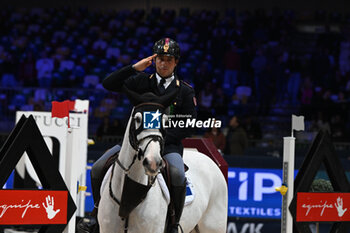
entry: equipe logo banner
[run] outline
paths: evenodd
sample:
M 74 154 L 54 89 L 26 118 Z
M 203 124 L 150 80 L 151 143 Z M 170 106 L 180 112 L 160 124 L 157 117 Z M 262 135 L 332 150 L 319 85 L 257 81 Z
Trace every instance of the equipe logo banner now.
M 58 224 L 67 224 L 67 205 L 68 191 L 55 191 L 33 190 L 0 190 L 0 225 L 35 225 Z
M 297 222 L 319 222 L 324 221 L 329 222 L 350 221 L 350 193 L 319 193 L 301 192 L 297 192 L 297 211 L 296 218 Z

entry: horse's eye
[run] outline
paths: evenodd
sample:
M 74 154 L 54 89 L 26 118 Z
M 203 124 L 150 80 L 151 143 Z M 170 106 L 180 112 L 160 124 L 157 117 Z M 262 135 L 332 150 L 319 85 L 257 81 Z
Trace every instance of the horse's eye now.
M 136 117 L 135 119 L 136 123 L 139 123 L 137 124 L 141 123 L 141 118 L 140 117 Z
M 142 117 L 141 113 L 136 113 L 134 117 L 136 123 L 139 124 L 141 123 Z

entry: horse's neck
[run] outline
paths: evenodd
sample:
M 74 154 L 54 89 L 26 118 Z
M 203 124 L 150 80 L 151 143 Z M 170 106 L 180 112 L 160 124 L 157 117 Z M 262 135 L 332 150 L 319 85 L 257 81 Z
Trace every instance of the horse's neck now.
M 130 118 L 125 132 L 119 156 L 120 163 L 126 168 L 127 168 L 133 163 L 133 159 L 136 152 L 132 147 L 129 141 L 129 130 L 131 122 L 131 118 Z M 130 169 L 128 176 L 135 181 L 143 184 L 147 184 L 147 177 L 145 174 L 145 172 L 141 161 L 136 158 L 135 162 L 134 163 Z M 113 180 L 117 181 L 112 183 L 116 184 L 112 186 L 119 192 L 121 192 L 123 187 L 124 179 L 125 172 L 116 164 L 115 168 L 114 169 L 114 175 Z

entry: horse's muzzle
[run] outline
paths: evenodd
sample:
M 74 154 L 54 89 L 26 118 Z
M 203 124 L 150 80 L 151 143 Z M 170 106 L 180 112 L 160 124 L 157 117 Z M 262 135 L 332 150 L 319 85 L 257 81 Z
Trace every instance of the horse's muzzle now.
M 143 161 L 143 165 L 147 174 L 147 175 L 151 175 L 153 176 L 157 174 L 160 169 L 161 169 L 163 165 L 163 161 L 162 160 L 156 161 L 151 161 L 147 158 L 146 157 Z

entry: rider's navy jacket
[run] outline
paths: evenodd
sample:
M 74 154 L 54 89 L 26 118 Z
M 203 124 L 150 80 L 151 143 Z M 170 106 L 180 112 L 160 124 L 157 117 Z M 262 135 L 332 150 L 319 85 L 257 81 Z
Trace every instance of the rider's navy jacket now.
M 148 92 L 152 92 L 159 95 L 157 84 L 157 80 L 154 73 L 151 75 L 143 72 L 139 72 L 132 68 L 132 64 L 112 73 L 103 80 L 103 87 L 110 91 L 121 92 L 124 84 L 129 89 L 141 94 Z M 172 111 L 169 113 L 172 115 L 189 115 L 196 119 L 197 114 L 195 107 L 195 94 L 193 88 L 181 81 L 179 81 L 177 75 L 165 91 L 170 91 L 178 85 L 181 87 L 178 95 L 171 107 Z M 180 128 L 167 128 L 165 142 L 164 155 L 175 151 L 181 155 L 183 154 L 183 148 L 181 140 L 191 135 L 193 131 L 193 128 Z

